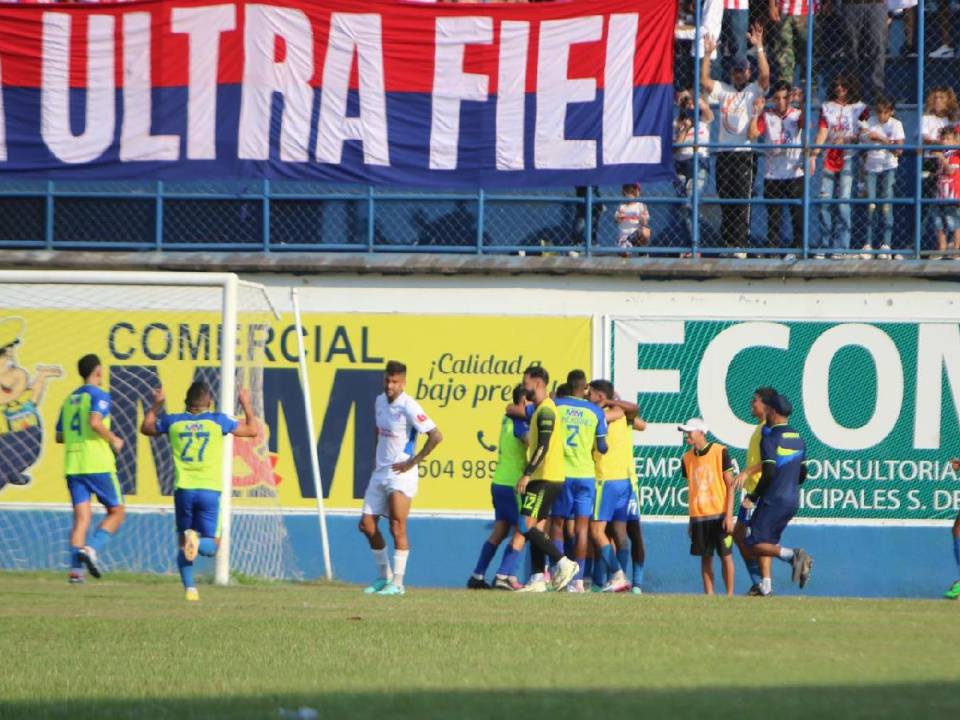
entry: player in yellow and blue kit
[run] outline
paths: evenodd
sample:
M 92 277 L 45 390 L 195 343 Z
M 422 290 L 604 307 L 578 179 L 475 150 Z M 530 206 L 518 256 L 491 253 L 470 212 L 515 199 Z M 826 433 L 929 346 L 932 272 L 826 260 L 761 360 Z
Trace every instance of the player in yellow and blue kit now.
M 609 449 L 606 454 L 594 453 L 597 490 L 593 519 L 590 526 L 590 534 L 601 560 L 606 568 L 608 580 L 601 590 L 605 592 L 621 592 L 629 589 L 630 585 L 617 557 L 615 549 L 606 534 L 607 523 L 618 522 L 625 526 L 631 491 L 629 467 L 633 462 L 631 429 L 627 424 L 625 414 L 621 408 L 611 407 L 607 416 L 608 428 L 607 444 Z M 590 401 L 605 409 L 614 398 L 615 392 L 612 384 L 605 380 L 595 380 L 590 383 Z M 619 540 L 625 545 L 625 535 Z
M 223 437 L 231 433 L 238 437 L 257 437 L 259 425 L 247 390 L 241 390 L 238 399 L 246 418 L 241 422 L 221 412 L 211 412 L 212 393 L 205 383 L 195 381 L 188 390 L 185 401 L 186 413 L 161 414 L 165 399 L 162 388 L 155 391 L 154 404 L 146 413 L 140 431 L 147 436 L 168 435 L 175 468 L 174 504 L 180 549 L 177 555 L 177 563 L 187 600 L 199 600 L 194 578 L 193 562 L 198 554 L 208 557 L 215 556 L 219 544 L 220 526 L 220 498 L 222 486 L 223 454 Z
M 100 359 L 95 354 L 87 354 L 78 361 L 78 371 L 85 383 L 70 395 L 64 403 L 56 428 L 56 441 L 65 445 L 65 472 L 74 512 L 73 527 L 71 533 L 71 569 L 69 578 L 71 583 L 83 583 L 83 566 L 87 568 L 93 577 L 100 578 L 102 573 L 97 558 L 123 522 L 125 516 L 124 499 L 116 474 L 116 456 L 123 447 L 123 440 L 111 431 L 111 395 L 100 388 L 103 378 Z M 95 495 L 108 512 L 88 544 L 86 538 L 92 516 L 90 496 Z
M 573 389 L 568 383 L 558 387 L 555 400 L 559 413 L 559 424 L 563 442 L 565 480 L 563 492 L 551 511 L 557 518 L 574 519 L 574 541 L 573 556 L 578 564 L 577 574 L 568 589 L 574 592 L 583 592 L 583 575 L 588 549 L 588 532 L 596 497 L 596 476 L 593 452 L 603 454 L 607 452 L 607 425 L 604 413 L 597 405 L 574 395 Z
M 769 431 L 766 421 L 768 406 L 777 393 L 773 387 L 758 387 L 752 396 L 750 410 L 753 417 L 759 421 L 752 434 L 748 445 L 745 469 L 736 477 L 736 486 L 744 491 L 749 496 L 755 489 L 760 480 L 762 471 L 761 452 L 761 443 L 763 438 Z M 733 537 L 738 547 L 751 580 L 751 587 L 747 595 L 760 595 L 762 575 L 758 558 L 753 557 L 746 545 L 747 530 L 754 506 L 749 497 L 745 497 L 739 506 Z
M 491 494 L 495 517 L 493 530 L 483 545 L 476 567 L 467 584 L 468 589 L 489 589 L 485 575 L 500 543 L 519 526 L 519 500 L 514 489 L 526 465 L 526 443 L 529 432 L 529 422 L 505 415 L 502 419 L 498 447 L 497 467 L 491 483 Z M 520 406 L 525 405 L 525 395 L 522 385 L 517 385 L 513 392 L 513 404 Z M 510 557 L 518 551 L 508 542 L 501 563 L 510 566 Z M 496 579 L 504 589 L 513 589 L 511 580 L 505 575 Z

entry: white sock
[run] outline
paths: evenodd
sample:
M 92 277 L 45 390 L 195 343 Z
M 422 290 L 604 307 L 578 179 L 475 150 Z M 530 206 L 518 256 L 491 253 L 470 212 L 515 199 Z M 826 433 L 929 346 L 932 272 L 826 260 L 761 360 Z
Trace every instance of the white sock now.
M 536 582 L 545 581 L 545 577 L 543 573 L 535 573 L 530 576 L 528 583 L 532 584 Z
M 764 594 L 768 594 L 772 592 L 772 582 L 771 578 L 765 577 L 761 581 L 761 590 Z
M 379 577 L 388 580 L 391 578 L 391 571 L 386 547 L 379 549 L 371 549 L 379 572 Z
M 781 547 L 779 555 L 780 559 L 788 562 L 792 560 L 795 554 L 793 549 L 785 547 Z
M 393 583 L 399 586 L 403 586 L 403 577 L 405 574 L 405 569 L 410 550 L 396 550 L 394 554 L 394 570 Z

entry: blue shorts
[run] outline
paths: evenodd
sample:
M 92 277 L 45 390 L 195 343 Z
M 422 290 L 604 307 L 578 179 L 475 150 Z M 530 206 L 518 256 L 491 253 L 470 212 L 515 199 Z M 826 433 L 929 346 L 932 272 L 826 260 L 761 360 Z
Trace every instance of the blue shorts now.
M 638 491 L 638 487 L 636 484 L 631 482 L 631 490 L 627 508 L 627 522 L 640 522 L 640 513 Z
M 573 519 L 577 517 L 591 517 L 594 510 L 596 494 L 596 482 L 594 478 L 566 478 L 562 495 L 555 501 L 551 510 L 551 516 Z
M 631 482 L 627 479 L 621 480 L 610 480 L 599 483 L 598 496 L 596 500 L 593 518 L 596 521 L 626 521 L 631 492 Z
M 755 508 L 754 507 L 748 508 L 741 504 L 737 514 L 737 522 L 748 527 Z
M 746 541 L 747 546 L 761 543 L 772 544 L 779 544 L 782 533 L 798 511 L 798 507 L 794 504 L 785 505 L 771 503 L 761 499 L 753 512 L 749 522 L 749 531 Z
M 177 532 L 182 533 L 188 530 L 194 530 L 202 537 L 217 538 L 220 534 L 220 491 L 200 489 L 177 489 L 174 494 L 174 500 Z
M 123 494 L 115 473 L 99 473 L 95 474 L 84 474 L 66 475 L 67 483 L 73 506 L 90 501 L 92 495 L 96 495 L 102 505 L 108 509 L 125 504 Z
M 495 484 L 491 483 L 491 495 L 495 516 L 495 520 L 509 523 L 511 525 L 519 525 L 519 501 L 513 486 Z

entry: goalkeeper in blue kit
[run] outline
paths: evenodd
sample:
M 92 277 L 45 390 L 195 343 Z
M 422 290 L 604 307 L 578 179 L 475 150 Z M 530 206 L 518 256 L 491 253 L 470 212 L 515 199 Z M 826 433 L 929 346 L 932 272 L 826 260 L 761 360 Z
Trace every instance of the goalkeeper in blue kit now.
M 153 406 L 146 412 L 140 431 L 147 436 L 168 435 L 175 468 L 175 488 L 174 499 L 176 522 L 180 548 L 177 554 L 177 563 L 187 601 L 197 601 L 199 596 L 194 579 L 193 563 L 198 554 L 209 557 L 216 555 L 220 537 L 220 501 L 224 450 L 223 437 L 231 433 L 238 437 L 256 437 L 260 430 L 248 391 L 241 389 L 238 399 L 245 416 L 242 423 L 221 412 L 211 412 L 212 394 L 206 383 L 196 382 L 189 387 L 185 400 L 186 412 L 164 415 L 163 410 L 165 396 L 162 389 L 155 390 Z

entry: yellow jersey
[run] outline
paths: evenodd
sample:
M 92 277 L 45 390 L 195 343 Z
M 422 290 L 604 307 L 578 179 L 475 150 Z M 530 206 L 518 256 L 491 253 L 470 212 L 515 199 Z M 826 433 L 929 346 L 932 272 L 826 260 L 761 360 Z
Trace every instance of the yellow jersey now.
M 561 483 L 565 481 L 565 470 L 563 444 L 563 440 L 558 422 L 558 409 L 553 400 L 548 397 L 536 408 L 530 421 L 529 451 L 528 460 L 532 458 L 539 444 L 539 437 L 541 429 L 551 431 L 546 452 L 542 461 L 531 476 L 531 480 L 540 480 Z
M 594 450 L 594 459 L 596 471 L 596 478 L 598 482 L 617 480 L 626 480 L 632 477 L 631 468 L 634 464 L 632 429 L 627 423 L 624 417 L 609 423 L 607 439 L 608 451 L 602 454 Z
M 761 463 L 761 444 L 765 423 L 761 423 L 754 429 L 749 442 L 746 458 L 746 464 L 747 468 Z M 748 494 L 753 492 L 760 480 L 763 471 L 758 471 L 745 477 L 744 484 L 744 491 Z

